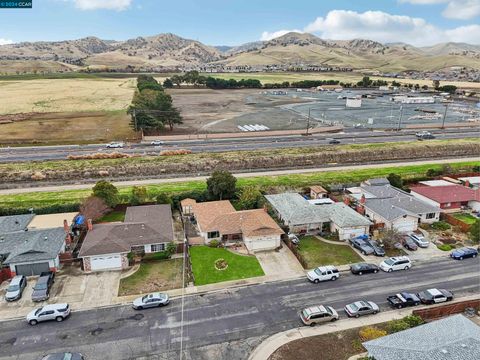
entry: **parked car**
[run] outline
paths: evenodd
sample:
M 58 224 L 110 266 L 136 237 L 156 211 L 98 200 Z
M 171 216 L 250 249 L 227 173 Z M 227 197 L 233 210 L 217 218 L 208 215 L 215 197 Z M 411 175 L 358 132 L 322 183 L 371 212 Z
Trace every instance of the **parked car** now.
M 337 139 L 331 139 L 329 142 L 329 144 L 340 144 L 340 141 Z
M 156 146 L 164 145 L 164 141 L 158 140 L 154 140 L 150 142 L 151 145 Z
M 54 276 L 55 276 L 54 272 L 42 272 L 35 285 L 33 289 L 32 296 L 32 300 L 36 302 L 43 301 L 48 299 L 50 294 L 50 289 L 54 282 Z
M 403 240 L 403 246 L 407 249 L 412 251 L 416 251 L 418 248 L 417 244 L 408 236 L 405 236 Z
M 322 266 L 308 272 L 307 275 L 308 280 L 315 283 L 319 283 L 321 281 L 327 281 L 329 280 L 334 281 L 339 278 L 340 274 L 337 268 L 333 266 Z
M 458 249 L 457 249 L 451 252 L 450 257 L 453 259 L 458 260 L 462 260 L 466 258 L 474 258 L 479 255 L 478 254 L 478 250 L 474 248 L 470 247 L 466 247 Z
M 290 233 L 288 235 L 289 240 L 294 244 L 297 245 L 300 243 L 300 240 L 297 235 Z
M 369 255 L 374 253 L 374 251 L 373 247 L 368 244 L 365 239 L 359 238 L 354 238 L 349 240 L 350 244 L 355 248 L 365 255 Z
M 420 301 L 424 304 L 432 304 L 445 302 L 450 301 L 453 299 L 453 293 L 444 289 L 439 289 L 433 288 L 421 292 L 416 295 L 420 298 Z
M 134 309 L 139 310 L 146 308 L 156 307 L 160 307 L 168 305 L 170 300 L 169 299 L 169 295 L 157 292 L 156 293 L 152 293 L 138 298 L 134 300 L 132 305 Z
M 378 306 L 376 303 L 369 301 L 359 301 L 352 303 L 345 306 L 344 309 L 346 313 L 349 317 L 355 317 L 357 318 L 361 316 L 371 314 L 375 314 L 379 312 L 380 311 Z
M 122 148 L 124 147 L 124 143 L 122 142 L 111 142 L 106 145 L 106 148 Z
M 398 294 L 387 297 L 387 300 L 391 306 L 399 309 L 410 306 L 415 306 L 419 305 L 421 301 L 420 301 L 419 297 L 415 294 L 414 293 L 402 292 L 403 293 L 398 293 Z
M 409 236 L 416 244 L 418 246 L 422 248 L 427 248 L 429 245 L 429 243 L 422 234 L 414 233 L 410 233 Z
M 379 270 L 378 266 L 374 264 L 368 263 L 358 263 L 350 266 L 350 269 L 353 275 L 354 274 L 360 275 L 368 273 L 377 273 Z
M 316 324 L 327 322 L 333 322 L 337 320 L 339 316 L 333 307 L 320 305 L 321 306 L 315 306 L 307 308 L 301 311 L 300 316 L 302 322 L 306 325 L 313 326 Z
M 58 322 L 60 322 L 67 318 L 70 314 L 70 306 L 65 303 L 60 304 L 52 304 L 46 305 L 40 308 L 33 310 L 28 314 L 26 318 L 27 322 L 31 325 L 35 325 L 39 323 L 39 322 L 55 320 Z
M 17 275 L 11 280 L 9 285 L 6 291 L 5 298 L 6 301 L 14 301 L 20 299 L 22 295 L 23 291 L 26 286 L 27 283 L 26 278 L 24 275 Z
M 80 353 L 76 353 L 66 352 L 64 353 L 55 353 L 49 354 L 43 357 L 42 356 L 42 360 L 83 360 L 85 359 L 83 355 Z
M 388 272 L 390 272 L 400 270 L 407 270 L 411 268 L 412 264 L 410 260 L 407 256 L 400 256 L 398 257 L 391 257 L 387 259 L 386 259 L 380 263 L 380 267 L 383 271 Z
M 374 249 L 373 254 L 376 256 L 385 256 L 385 251 L 376 241 L 371 239 L 368 239 L 364 241 Z
M 426 131 L 421 131 L 419 132 L 417 132 L 416 135 L 415 133 L 416 137 L 422 137 L 432 135 L 430 132 Z

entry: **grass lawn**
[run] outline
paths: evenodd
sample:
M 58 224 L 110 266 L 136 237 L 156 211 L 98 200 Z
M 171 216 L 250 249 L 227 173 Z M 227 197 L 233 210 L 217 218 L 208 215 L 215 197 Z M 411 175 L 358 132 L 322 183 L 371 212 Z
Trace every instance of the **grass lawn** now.
M 456 214 L 453 214 L 454 217 L 459 220 L 469 225 L 473 225 L 475 222 L 477 218 L 472 215 L 468 213 L 460 213 Z
M 155 261 L 148 261 L 142 262 L 138 271 L 126 278 L 121 279 L 118 294 L 121 296 L 139 294 L 166 290 L 180 288 L 182 287 L 182 267 L 183 259 L 175 259 Z
M 362 258 L 349 246 L 343 245 L 337 245 L 324 242 L 313 236 L 306 236 L 301 239 L 298 248 L 300 253 L 306 261 L 308 269 L 317 267 L 323 265 L 343 265 L 352 263 L 363 262 Z
M 195 285 L 202 285 L 219 282 L 253 277 L 265 275 L 257 259 L 252 256 L 237 255 L 223 248 L 211 248 L 207 246 L 192 246 L 190 251 L 192 266 L 195 279 Z M 214 263 L 218 259 L 225 259 L 228 265 L 226 270 L 216 270 Z
M 123 222 L 125 217 L 125 211 L 113 211 L 105 215 L 97 221 L 98 223 L 107 222 Z

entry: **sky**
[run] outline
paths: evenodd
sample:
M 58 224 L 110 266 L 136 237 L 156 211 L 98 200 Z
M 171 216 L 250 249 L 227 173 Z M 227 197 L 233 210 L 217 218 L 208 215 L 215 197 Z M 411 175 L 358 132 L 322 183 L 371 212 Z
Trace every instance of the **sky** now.
M 93 36 L 110 40 L 120 40 L 163 33 L 172 33 L 187 38 L 197 40 L 209 45 L 239 45 L 243 43 L 274 38 L 289 31 L 308 32 L 326 39 L 341 40 L 359 38 L 375 40 L 383 43 L 403 42 L 418 46 L 426 46 L 448 41 L 480 44 L 480 0 L 292 0 L 88 0 L 33 0 L 33 9 L 0 9 L 0 44 L 16 43 L 26 41 L 55 41 Z

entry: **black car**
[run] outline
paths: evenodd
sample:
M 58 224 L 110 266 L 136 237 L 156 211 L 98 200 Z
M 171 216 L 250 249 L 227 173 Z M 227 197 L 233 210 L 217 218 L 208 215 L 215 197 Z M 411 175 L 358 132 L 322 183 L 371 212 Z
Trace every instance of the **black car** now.
M 329 144 L 340 144 L 340 141 L 336 139 L 331 139 L 329 142 Z
M 374 251 L 373 254 L 376 256 L 385 256 L 385 251 L 376 241 L 369 239 L 364 241 L 373 248 Z
M 379 270 L 378 266 L 374 264 L 366 263 L 359 263 L 351 265 L 350 269 L 352 273 L 352 274 L 363 275 L 361 274 L 372 273 L 377 273 Z
M 432 304 L 445 302 L 450 301 L 453 299 L 453 295 L 454 294 L 449 291 L 444 289 L 439 289 L 433 288 L 421 292 L 417 294 L 423 304 Z
M 373 247 L 366 242 L 366 240 L 358 238 L 352 238 L 354 239 L 350 239 L 350 244 L 355 248 L 365 255 L 369 255 L 374 253 L 374 251 Z
M 416 251 L 418 248 L 418 246 L 410 237 L 406 236 L 404 237 L 403 246 L 407 249 L 412 251 Z
M 42 272 L 35 285 L 32 293 L 31 297 L 34 302 L 44 301 L 48 299 L 50 294 L 50 289 L 54 282 L 55 273 L 50 271 L 48 272 Z
M 415 306 L 419 305 L 421 301 L 417 295 L 412 293 L 402 292 L 403 293 L 398 293 L 398 294 L 387 297 L 387 300 L 391 306 L 399 309 L 410 306 Z

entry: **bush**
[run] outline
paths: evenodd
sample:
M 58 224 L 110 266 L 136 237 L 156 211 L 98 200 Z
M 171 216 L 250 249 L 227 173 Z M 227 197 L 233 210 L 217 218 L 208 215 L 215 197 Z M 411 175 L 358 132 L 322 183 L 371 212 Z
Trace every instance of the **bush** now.
M 45 214 L 49 214 L 67 212 L 75 212 L 79 211 L 80 203 L 73 203 L 71 204 L 60 204 L 40 206 L 32 206 L 31 208 L 27 207 L 0 207 L 0 216 L 4 216 L 25 214 L 29 214 L 31 209 L 33 209 L 33 213 L 38 215 Z
M 363 342 L 373 340 L 387 335 L 387 332 L 378 328 L 368 326 L 363 328 L 359 331 L 359 336 L 360 338 Z
M 449 244 L 443 244 L 441 245 L 437 245 L 437 248 L 440 250 L 445 251 L 449 251 L 455 248 L 455 247 Z
M 167 244 L 166 250 L 165 251 L 171 256 L 176 253 L 177 247 L 176 243 L 170 242 Z
M 407 322 L 402 319 L 403 320 L 393 320 L 388 322 L 387 326 L 387 330 L 389 334 L 395 333 L 401 331 L 408 329 L 411 327 Z
M 214 239 L 215 240 L 211 240 L 208 244 L 209 247 L 216 248 L 220 246 L 220 242 L 219 241 Z
M 165 204 L 172 205 L 172 199 L 165 193 L 161 193 L 157 195 L 155 199 L 157 204 Z
M 410 327 L 415 327 L 423 324 L 426 322 L 420 316 L 416 315 L 409 315 L 401 319 L 410 325 Z
M 444 221 L 439 221 L 432 224 L 431 227 L 436 230 L 440 230 L 443 231 L 451 229 L 451 225 Z
M 146 203 L 148 199 L 148 196 L 146 188 L 141 186 L 133 186 L 130 197 L 130 204 L 134 206 L 140 205 Z
M 161 252 L 150 253 L 145 255 L 143 259 L 148 261 L 165 260 L 170 258 L 172 256 L 166 251 L 159 251 Z

